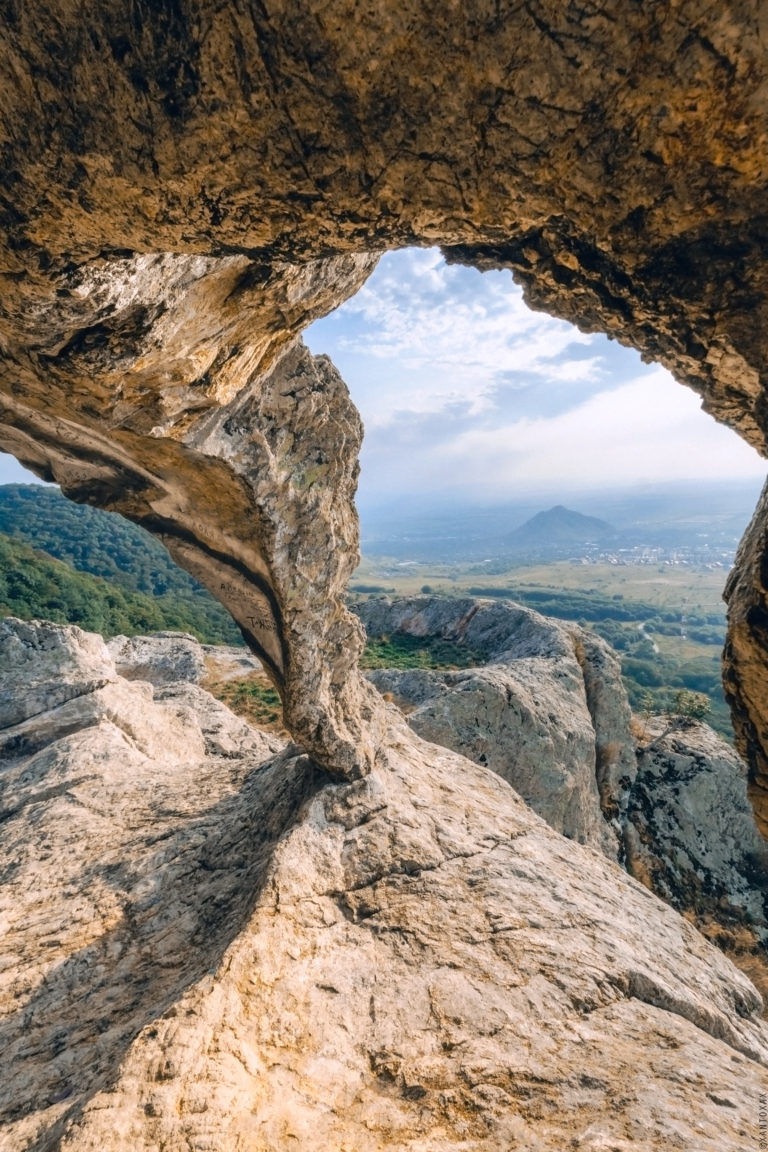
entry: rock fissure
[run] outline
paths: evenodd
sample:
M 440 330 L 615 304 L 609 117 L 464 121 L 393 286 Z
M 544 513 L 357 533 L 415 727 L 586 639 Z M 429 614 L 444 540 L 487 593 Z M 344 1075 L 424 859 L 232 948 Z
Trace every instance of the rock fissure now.
M 94 775 L 79 777 L 60 785 L 41 790 L 15 806 L 0 809 L 0 824 L 16 817 L 22 810 L 30 806 L 45 804 L 62 795 L 74 800 L 70 789 L 79 785 L 95 779 Z
M 663 819 L 683 826 L 690 777 L 655 781 L 657 746 L 634 773 L 607 700 L 598 701 L 570 640 L 552 628 L 541 652 L 517 636 L 512 671 L 499 660 L 460 681 L 448 673 L 419 719 L 428 738 L 439 739 L 441 699 L 459 710 L 466 759 L 412 738 L 357 670 L 364 632 L 343 601 L 359 553 L 355 495 L 361 422 L 333 365 L 303 348 L 299 333 L 362 286 L 381 252 L 410 243 L 441 246 L 448 259 L 511 270 L 532 305 L 638 348 L 702 396 L 706 409 L 766 454 L 766 211 L 768 112 L 759 4 L 682 0 L 676 7 L 534 3 L 472 7 L 391 4 L 295 6 L 107 3 L 87 15 L 60 0 L 44 0 L 0 15 L 3 188 L 0 192 L 0 446 L 68 494 L 146 523 L 229 609 L 276 682 L 300 758 L 211 715 L 202 697 L 175 708 L 115 676 L 102 686 L 131 741 L 103 714 L 71 731 L 45 729 L 48 710 L 89 700 L 107 657 L 88 639 L 47 626 L 2 628 L 3 677 L 2 724 L 34 723 L 40 747 L 8 765 L 0 781 L 15 799 L 22 761 L 43 791 L 78 778 L 77 803 L 6 804 L 5 851 L 17 854 L 2 908 L 9 946 L 23 939 L 23 961 L 0 990 L 5 1135 L 15 1149 L 176 1148 L 211 1145 L 372 1149 L 444 1143 L 497 1147 L 753 1147 L 758 1133 L 745 1103 L 766 1089 L 754 1059 L 730 1066 L 719 1037 L 765 1059 L 766 1039 L 751 985 L 675 915 L 597 855 L 552 832 L 473 758 L 507 771 L 492 737 L 514 679 L 519 725 L 543 732 L 560 712 L 544 698 L 571 683 L 574 704 L 552 741 L 546 779 L 533 773 L 533 744 L 513 744 L 531 804 L 549 794 L 553 828 L 615 856 L 623 826 L 628 866 L 684 877 L 703 911 L 718 887 L 696 882 L 695 836 L 686 836 L 688 859 L 652 856 Z M 768 828 L 767 495 L 762 496 L 730 580 L 725 682 L 761 828 Z M 381 793 L 362 822 L 353 791 L 347 813 L 357 845 L 321 816 L 328 778 L 377 781 Z M 331 887 L 352 903 L 378 872 L 377 912 L 325 933 L 324 912 L 295 896 Z M 591 973 L 630 973 L 636 993 L 582 1018 L 595 995 Z M 397 1051 L 396 1092 L 385 1096 L 360 1052 Z M 105 842 L 132 855 L 133 877 L 97 864 Z M 611 1109 L 571 1089 L 586 1060 Z M 529 931 L 488 932 L 487 905 Z M 711 874 L 744 877 L 725 852 Z M 653 785 L 664 795 L 651 826 L 646 795 Z M 511 1108 L 512 1067 L 528 1095 Z M 571 906 L 584 927 L 578 940 L 563 918 Z M 167 797 L 184 791 L 191 816 Z
M 23 710 L 28 714 L 20 721 L 0 725 L 0 745 L 6 755 L 10 752 L 9 745 L 30 721 L 34 722 L 44 713 L 55 721 L 58 716 L 77 709 L 77 702 L 108 685 L 109 681 L 105 680 L 95 680 L 82 685 L 72 686 L 70 695 L 60 704 L 53 707 L 46 707 L 42 699 L 32 706 L 37 710 L 30 712 L 28 707 Z
M 464 853 L 458 852 L 453 855 L 449 855 L 437 863 L 402 863 L 391 870 L 356 884 L 349 884 L 344 891 L 351 893 L 360 893 L 386 883 L 391 880 L 399 878 L 407 878 L 413 880 L 418 880 L 422 874 L 428 874 L 448 866 L 458 860 L 466 860 L 482 858 L 487 856 L 501 846 L 501 841 L 495 843 L 490 847 L 484 847 L 476 851 Z M 331 891 L 330 895 L 335 898 L 340 895 Z
M 341 598 L 358 546 L 352 506 L 360 425 L 326 363 L 298 352 L 300 329 L 358 289 L 383 250 L 410 242 L 442 245 L 448 259 L 512 269 L 533 305 L 609 334 L 660 360 L 762 452 L 766 442 L 761 316 L 768 306 L 764 252 L 765 116 L 756 25 L 747 7 L 729 15 L 686 1 L 675 16 L 538 3 L 471 17 L 472 33 L 443 9 L 371 14 L 352 50 L 337 6 L 304 17 L 255 7 L 247 19 L 230 6 L 209 14 L 201 0 L 191 0 L 186 18 L 146 12 L 139 27 L 118 10 L 97 16 L 86 37 L 73 14 L 49 0 L 19 25 L 9 14 L 4 42 L 3 104 L 8 110 L 4 162 L 14 193 L 6 198 L 2 349 L 5 385 L 0 443 L 73 496 L 120 510 L 169 538 L 188 528 L 190 510 L 206 528 L 177 553 L 225 601 L 282 690 L 288 725 L 320 764 L 343 778 L 369 771 L 378 740 L 375 705 L 354 669 L 357 647 Z M 728 684 L 759 807 L 766 773 L 750 665 L 763 591 L 746 586 L 732 600 Z M 227 596 L 197 545 L 239 560 L 257 580 Z

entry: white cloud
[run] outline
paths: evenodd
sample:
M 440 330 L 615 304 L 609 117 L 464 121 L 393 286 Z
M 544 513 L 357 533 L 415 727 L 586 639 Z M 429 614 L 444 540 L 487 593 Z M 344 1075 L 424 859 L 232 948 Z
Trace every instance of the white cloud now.
M 305 338 L 314 352 L 328 352 L 347 382 L 366 423 L 361 491 L 375 500 L 389 493 L 467 493 L 493 503 L 522 490 L 568 485 L 577 488 L 694 478 L 751 478 L 765 475 L 767 464 L 735 434 L 701 412 L 697 395 L 675 383 L 666 371 L 642 365 L 637 354 L 599 336 L 586 336 L 562 321 L 528 309 L 508 272 L 485 273 L 446 265 L 437 250 L 408 250 L 387 254 L 361 291 L 333 314 L 310 327 Z M 0 482 L 34 479 L 8 458 L 0 458 Z
M 495 426 L 457 428 L 454 434 L 416 454 L 412 450 L 398 477 L 398 483 L 452 489 L 460 476 L 463 488 L 489 493 L 557 486 L 582 488 L 700 477 L 710 479 L 764 475 L 768 467 L 758 454 L 729 430 L 701 412 L 699 397 L 679 385 L 660 367 L 648 375 L 591 397 L 577 408 L 550 418 L 527 418 Z
M 601 486 L 690 478 L 756 477 L 765 474 L 766 464 L 738 436 L 702 413 L 697 395 L 675 383 L 666 371 L 641 364 L 638 354 L 600 336 L 586 336 L 564 322 L 528 309 L 510 275 L 446 266 L 436 251 L 409 250 L 386 255 L 364 288 L 334 314 L 308 332 L 310 348 L 329 353 L 349 385 L 366 425 L 361 486 L 366 496 L 395 492 L 472 492 L 473 498 L 504 499 L 504 495 L 544 485 Z
M 386 255 L 367 284 L 337 311 L 333 319 L 319 322 L 307 333 L 310 346 L 319 351 L 329 339 L 337 341 L 331 357 L 342 363 L 358 363 L 362 357 L 379 363 L 362 373 L 355 395 L 367 427 L 389 424 L 398 412 L 434 413 L 459 400 L 470 403 L 470 412 L 476 415 L 493 407 L 492 392 L 501 379 L 524 374 L 563 380 L 593 382 L 599 370 L 599 358 L 574 358 L 562 363 L 557 360 L 571 347 L 588 344 L 593 340 L 564 322 L 530 311 L 508 272 L 478 274 L 475 270 L 445 265 L 436 250 L 411 250 Z

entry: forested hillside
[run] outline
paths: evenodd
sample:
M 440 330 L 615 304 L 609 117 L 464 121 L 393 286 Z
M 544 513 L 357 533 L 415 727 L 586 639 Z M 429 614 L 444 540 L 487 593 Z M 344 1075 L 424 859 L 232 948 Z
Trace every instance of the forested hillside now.
M 142 530 L 121 517 L 69 502 L 57 489 L 31 485 L 0 485 L 0 615 L 14 615 L 24 619 L 40 618 L 73 623 L 108 636 L 168 629 L 187 631 L 208 643 L 242 643 L 239 631 L 227 613 L 193 578 L 174 564 L 161 544 Z
M 242 643 L 238 629 L 224 609 L 188 574 L 176 566 L 158 541 L 121 517 L 69 502 L 57 489 L 33 485 L 0 485 L 0 614 L 67 622 L 110 636 L 119 633 L 130 635 L 168 629 L 185 631 L 208 643 Z M 506 586 L 468 584 L 462 588 L 442 587 L 440 593 L 511 599 L 549 615 L 578 622 L 599 632 L 620 653 L 625 681 L 633 708 L 641 711 L 649 701 L 659 709 L 681 689 L 704 692 L 711 702 L 713 726 L 730 738 L 730 718 L 720 684 L 720 657 L 725 627 L 723 606 L 681 608 L 677 593 L 666 605 L 612 590 L 616 587 L 537 587 L 523 583 L 518 575 Z M 384 645 L 373 639 L 365 657 L 366 666 L 429 667 L 473 663 L 471 658 L 434 652 L 424 642 L 397 647 L 390 638 Z M 352 593 L 384 591 L 379 585 L 352 584 Z

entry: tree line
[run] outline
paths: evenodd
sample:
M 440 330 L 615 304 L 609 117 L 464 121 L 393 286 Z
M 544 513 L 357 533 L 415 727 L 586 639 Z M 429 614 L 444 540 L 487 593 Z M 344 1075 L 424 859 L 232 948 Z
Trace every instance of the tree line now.
M 56 489 L 32 485 L 0 485 L 0 615 L 75 624 L 106 636 L 121 634 L 132 635 L 161 630 L 186 631 L 205 643 L 242 644 L 241 633 L 225 609 L 187 573 L 177 567 L 161 544 L 143 530 L 119 516 L 71 503 Z

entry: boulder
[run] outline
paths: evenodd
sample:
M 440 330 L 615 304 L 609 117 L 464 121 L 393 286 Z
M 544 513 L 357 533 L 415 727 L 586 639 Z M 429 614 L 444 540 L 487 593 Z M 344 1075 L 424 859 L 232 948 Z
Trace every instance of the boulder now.
M 169 631 L 164 631 L 145 636 L 116 636 L 107 643 L 120 677 L 131 680 L 141 680 L 157 685 L 185 681 L 198 684 L 206 675 L 206 666 L 202 647 L 194 637 L 187 634 Z
M 79 697 L 85 697 L 116 679 L 114 664 L 102 638 L 74 627 L 65 629 L 46 622 L 3 619 L 0 623 L 0 668 L 2 676 L 2 689 L 0 693 L 0 726 L 6 728 L 55 709 Z
M 625 831 L 626 865 L 631 874 L 696 923 L 708 935 L 749 969 L 764 991 L 768 990 L 768 850 L 758 831 L 747 794 L 747 767 L 732 747 L 704 723 L 691 722 L 671 728 L 661 719 L 647 721 L 638 752 L 638 771 L 627 807 Z
M 292 747 L 281 751 L 255 734 L 251 751 L 233 758 L 202 754 L 194 712 L 145 688 L 141 706 L 148 727 L 167 731 L 148 754 L 128 733 L 139 683 L 122 681 L 126 692 L 99 721 L 4 763 L 0 777 L 3 810 L 0 993 L 2 1147 L 17 1152 L 176 1152 L 249 1149 L 376 1152 L 380 1149 L 498 1152 L 499 1148 L 608 1150 L 749 1152 L 757 1146 L 759 1093 L 768 1092 L 768 1031 L 755 988 L 685 920 L 604 857 L 555 833 L 497 775 L 447 750 L 422 742 L 390 708 L 387 748 L 366 780 L 334 784 Z
M 576 626 L 559 622 L 509 602 L 434 597 L 397 600 L 377 598 L 354 606 L 371 636 L 401 632 L 411 635 L 436 636 L 462 644 L 488 662 L 483 667 L 460 671 L 388 670 L 370 672 L 368 679 L 405 709 L 409 724 L 420 735 L 490 768 L 510 783 L 551 826 L 568 837 L 599 848 L 615 859 L 619 851 L 622 815 L 636 768 L 629 709 L 616 655 L 601 639 Z
M 246 677 L 252 673 L 263 671 L 263 665 L 246 647 L 240 647 L 205 644 L 201 646 L 208 675 L 220 682 L 224 682 Z
M 370 671 L 369 679 L 401 708 L 414 732 L 488 767 L 508 781 L 553 828 L 622 862 L 634 877 L 689 918 L 768 993 L 768 855 L 747 796 L 747 768 L 735 751 L 706 724 L 650 718 L 633 726 L 641 731 L 635 761 L 635 739 L 617 656 L 597 635 L 547 618 L 512 604 L 454 599 L 389 601 L 378 598 L 356 608 L 372 629 L 463 640 L 491 662 L 483 667 L 452 672 L 422 669 Z

